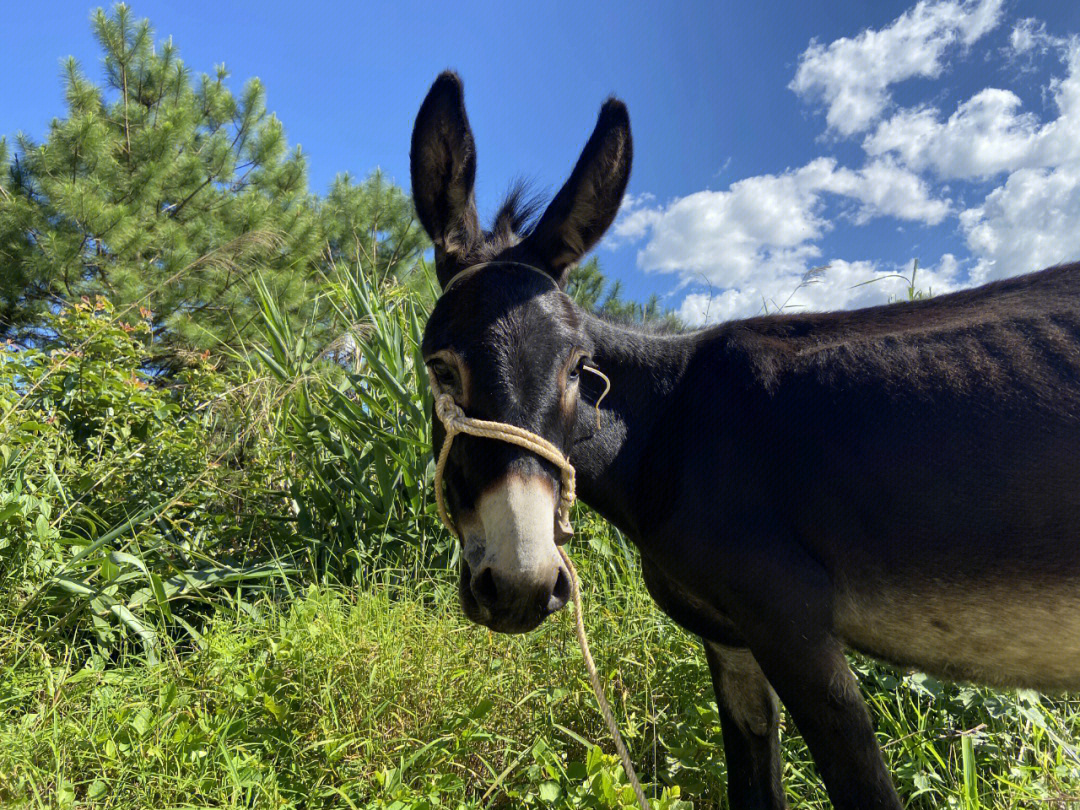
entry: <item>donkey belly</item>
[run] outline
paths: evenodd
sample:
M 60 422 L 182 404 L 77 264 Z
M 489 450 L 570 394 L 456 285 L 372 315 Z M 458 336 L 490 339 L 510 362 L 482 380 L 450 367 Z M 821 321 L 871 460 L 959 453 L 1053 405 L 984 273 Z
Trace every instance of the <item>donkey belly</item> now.
M 885 660 L 953 680 L 972 681 L 995 686 L 1032 688 L 1044 691 L 1080 690 L 1080 579 L 1034 584 L 1009 582 L 932 585 L 907 589 L 889 586 L 870 591 L 841 590 L 834 603 L 834 625 L 838 635 L 854 649 Z

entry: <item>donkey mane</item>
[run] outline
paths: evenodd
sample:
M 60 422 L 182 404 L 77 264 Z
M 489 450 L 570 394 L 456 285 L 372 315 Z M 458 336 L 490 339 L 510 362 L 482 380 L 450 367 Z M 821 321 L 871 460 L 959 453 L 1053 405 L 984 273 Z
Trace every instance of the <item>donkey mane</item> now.
M 528 180 L 520 177 L 510 185 L 497 211 L 490 237 L 503 239 L 524 238 L 531 234 L 541 212 L 546 208 L 548 201 L 545 197 L 532 189 Z
M 664 317 L 648 321 L 638 321 L 631 316 L 600 311 L 587 310 L 593 316 L 609 325 L 640 335 L 673 336 L 691 335 L 696 333 L 714 330 L 716 326 L 708 326 L 691 328 L 674 323 Z

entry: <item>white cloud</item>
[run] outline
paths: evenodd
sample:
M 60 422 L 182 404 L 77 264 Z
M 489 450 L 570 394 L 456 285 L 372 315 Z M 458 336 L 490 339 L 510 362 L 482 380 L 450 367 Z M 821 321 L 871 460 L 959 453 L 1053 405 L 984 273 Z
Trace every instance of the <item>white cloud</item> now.
M 691 293 L 686 296 L 677 311 L 678 317 L 686 324 L 692 327 L 697 327 L 738 318 L 748 317 L 764 312 L 765 299 L 758 297 L 756 289 L 728 289 L 714 293 Z
M 1034 114 L 1020 111 L 1022 100 L 1010 90 L 986 88 L 965 101 L 942 123 L 938 110 L 929 107 L 901 111 L 888 120 L 881 122 L 874 133 L 864 140 L 864 149 L 872 156 L 894 155 L 904 166 L 916 171 L 932 171 L 941 179 L 966 179 L 985 178 L 1020 168 L 1047 167 L 1080 157 L 1080 43 L 1074 40 L 1062 47 L 1067 70 L 1066 77 L 1052 80 L 1049 89 L 1059 114 L 1056 118 L 1042 125 Z
M 638 252 L 638 266 L 648 271 L 677 272 L 686 277 L 700 277 L 725 287 L 739 285 L 751 279 L 763 261 L 795 271 L 802 267 L 803 259 L 813 251 L 807 244 L 822 235 L 827 225 L 816 213 L 819 197 L 814 188 L 831 173 L 831 162 L 823 159 L 794 172 L 748 178 L 731 185 L 728 191 L 701 191 L 675 200 L 666 206 L 651 210 L 647 244 Z
M 815 311 L 877 305 L 906 298 L 912 266 L 900 268 L 885 268 L 868 261 L 834 260 L 808 283 L 803 283 L 803 274 L 760 275 L 752 283 L 739 288 L 710 291 L 695 291 L 686 296 L 678 311 L 679 317 L 688 324 L 697 326 L 778 311 L 782 308 L 784 312 Z M 954 256 L 946 253 L 936 267 L 919 267 L 914 280 L 916 289 L 937 294 L 951 291 L 959 288 L 959 263 Z
M 910 171 L 897 165 L 892 160 L 877 160 L 858 171 L 838 168 L 821 189 L 859 200 L 862 204 L 855 218 L 856 224 L 863 224 L 874 217 L 887 216 L 934 225 L 942 221 L 949 211 L 949 204 L 945 201 L 933 198 L 926 182 Z
M 826 118 L 829 129 L 844 137 L 867 130 L 890 105 L 889 86 L 913 77 L 932 78 L 942 73 L 946 52 L 954 45 L 969 46 L 996 26 L 1001 18 L 1002 0 L 928 2 L 924 0 L 881 30 L 866 30 L 853 38 L 840 38 L 826 46 L 814 40 L 801 56 L 795 76 L 789 87 L 802 98 L 822 100 L 827 108 Z
M 865 139 L 864 147 L 868 154 L 878 156 L 891 153 L 912 169 L 919 171 L 931 169 L 941 178 L 976 178 L 990 176 L 1013 167 L 1027 158 L 1038 122 L 1033 115 L 1017 113 L 1022 101 L 1011 91 L 986 88 L 961 104 L 945 123 L 938 122 L 938 111 L 932 108 L 905 110 L 880 124 L 874 134 Z
M 979 260 L 971 274 L 972 283 L 1021 274 L 1080 257 L 1080 159 L 1052 168 L 1019 169 L 1011 174 L 1005 184 L 989 193 L 981 205 L 960 213 L 960 223 L 967 245 Z
M 1047 34 L 1045 23 L 1033 18 L 1024 18 L 1016 22 L 1010 34 L 1010 55 L 1014 57 L 1024 55 L 1031 55 L 1037 53 L 1046 53 L 1050 48 L 1059 47 L 1065 44 L 1064 40 Z
M 613 248 L 622 243 L 636 241 L 643 237 L 659 215 L 655 208 L 649 207 L 655 201 L 655 196 L 649 193 L 645 193 L 635 196 L 627 193 L 623 198 L 617 218 L 605 239 L 607 246 Z
M 858 203 L 851 217 L 859 225 L 881 215 L 937 225 L 950 211 L 947 202 L 932 197 L 924 180 L 889 161 L 877 161 L 859 170 L 838 167 L 832 158 L 819 158 L 802 167 L 777 175 L 762 175 L 735 182 L 725 191 L 702 191 L 675 200 L 666 206 L 647 207 L 636 202 L 615 228 L 617 238 L 649 238 L 637 256 L 638 265 L 646 271 L 677 272 L 687 281 L 702 280 L 724 288 L 741 286 L 764 273 L 770 276 L 799 276 L 820 252 L 814 242 L 834 225 L 824 217 L 825 197 L 830 194 Z

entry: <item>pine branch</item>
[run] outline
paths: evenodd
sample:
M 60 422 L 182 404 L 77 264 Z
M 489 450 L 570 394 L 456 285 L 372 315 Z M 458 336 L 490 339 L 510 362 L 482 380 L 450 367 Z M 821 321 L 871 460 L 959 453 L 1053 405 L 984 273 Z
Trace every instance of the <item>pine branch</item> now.
M 213 181 L 214 177 L 213 175 L 207 178 L 207 179 L 182 201 L 169 212 L 169 217 L 175 219 L 182 210 L 199 192 Z
M 409 221 L 404 230 L 403 234 L 395 240 L 395 246 L 389 262 L 387 266 L 388 274 L 394 266 L 397 260 L 399 252 L 405 241 L 402 236 L 407 235 L 414 222 L 414 218 L 410 217 Z
M 124 98 L 124 124 L 127 159 L 129 170 L 131 166 L 131 146 L 128 104 L 127 69 L 125 62 L 121 62 L 122 87 L 122 91 Z

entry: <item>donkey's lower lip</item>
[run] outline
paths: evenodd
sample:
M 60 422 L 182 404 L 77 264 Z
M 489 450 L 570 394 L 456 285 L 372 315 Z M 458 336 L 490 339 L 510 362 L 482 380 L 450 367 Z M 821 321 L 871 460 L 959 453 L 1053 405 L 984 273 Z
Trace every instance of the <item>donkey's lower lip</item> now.
M 480 608 L 486 617 L 482 619 L 471 618 L 475 622 L 495 632 L 506 634 L 523 634 L 535 630 L 543 621 L 546 615 L 538 615 L 534 617 L 520 617 L 496 616 Z
M 466 560 L 462 558 L 461 562 L 458 592 L 459 592 L 459 600 L 463 611 L 468 619 L 475 623 L 487 626 L 491 619 L 490 612 L 478 602 L 472 593 L 470 588 L 471 570 Z

